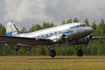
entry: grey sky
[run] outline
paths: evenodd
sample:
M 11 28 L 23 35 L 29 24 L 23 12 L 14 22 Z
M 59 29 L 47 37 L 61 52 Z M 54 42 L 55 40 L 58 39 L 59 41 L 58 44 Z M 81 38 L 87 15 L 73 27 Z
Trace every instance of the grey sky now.
M 81 21 L 79 22 L 84 22 L 85 18 L 88 18 L 90 23 L 91 24 L 95 19 L 97 23 L 98 24 L 101 20 L 102 18 L 105 19 L 105 0 L 0 0 L 0 22 L 4 25 L 9 21 L 13 20 L 14 22 L 17 26 L 17 27 L 21 29 L 24 25 L 26 28 L 30 28 L 33 24 L 39 23 L 37 24 L 42 24 L 44 20 L 45 21 L 48 22 L 52 22 L 56 24 L 57 25 L 62 24 L 60 23 L 64 20 L 66 21 L 71 18 L 72 19 L 74 19 L 76 17 Z

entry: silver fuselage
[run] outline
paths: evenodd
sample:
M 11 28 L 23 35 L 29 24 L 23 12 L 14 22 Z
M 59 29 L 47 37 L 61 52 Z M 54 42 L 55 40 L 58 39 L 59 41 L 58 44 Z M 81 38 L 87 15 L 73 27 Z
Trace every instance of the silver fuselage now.
M 40 39 L 38 38 L 46 39 L 50 39 L 52 42 L 57 43 L 64 44 L 65 42 L 65 40 L 63 39 L 69 40 L 67 41 L 72 42 L 80 39 L 86 37 L 91 34 L 93 30 L 92 27 L 87 26 L 85 23 L 70 23 L 68 24 L 54 27 L 41 30 L 30 33 L 28 33 L 16 35 L 14 36 L 22 37 L 35 38 Z M 63 37 L 64 35 L 64 39 Z

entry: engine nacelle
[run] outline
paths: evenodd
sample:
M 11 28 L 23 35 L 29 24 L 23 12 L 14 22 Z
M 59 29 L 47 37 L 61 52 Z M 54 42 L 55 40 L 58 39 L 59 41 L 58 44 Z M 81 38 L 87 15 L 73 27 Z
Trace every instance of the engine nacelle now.
M 66 38 L 66 35 L 58 34 L 60 35 L 56 35 L 54 38 L 53 36 L 53 42 L 65 42 Z
M 78 40 L 76 43 L 81 44 L 88 44 L 90 40 L 92 40 L 93 35 L 90 35 L 86 37 Z

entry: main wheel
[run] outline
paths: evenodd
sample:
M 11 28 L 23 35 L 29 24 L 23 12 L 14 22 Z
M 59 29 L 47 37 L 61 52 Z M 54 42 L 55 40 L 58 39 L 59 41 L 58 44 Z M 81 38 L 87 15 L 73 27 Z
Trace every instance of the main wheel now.
M 19 50 L 19 47 L 18 47 L 14 50 L 17 51 Z
M 55 50 L 51 50 L 50 52 L 50 56 L 53 57 L 57 56 L 56 55 L 56 51 Z
M 80 48 L 77 52 L 77 54 L 80 58 L 83 54 L 83 52 Z

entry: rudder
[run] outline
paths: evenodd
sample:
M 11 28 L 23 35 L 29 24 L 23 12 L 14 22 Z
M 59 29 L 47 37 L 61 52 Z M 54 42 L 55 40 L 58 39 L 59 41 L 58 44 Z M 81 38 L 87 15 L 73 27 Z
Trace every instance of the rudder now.
M 19 34 L 19 33 L 14 24 L 12 23 L 14 22 L 8 22 L 6 25 L 6 36 L 14 36 Z

